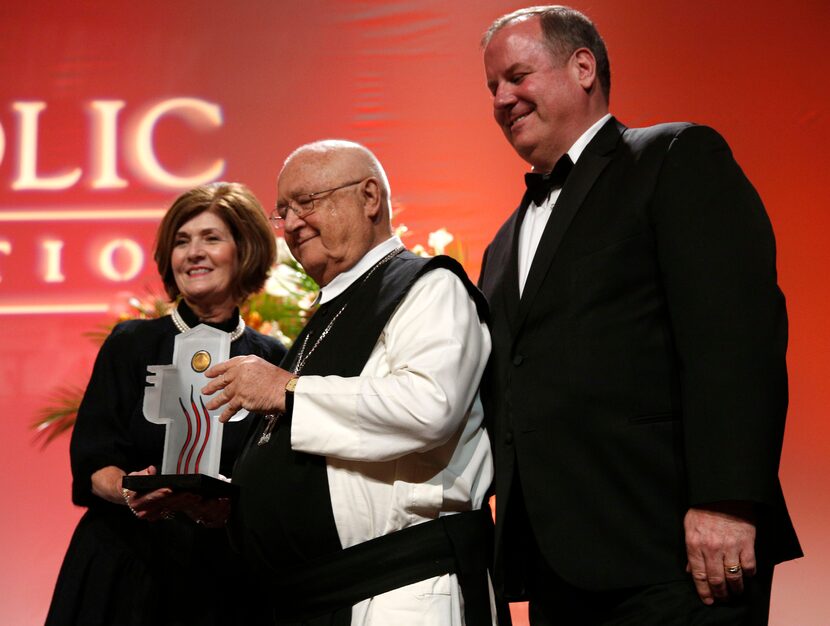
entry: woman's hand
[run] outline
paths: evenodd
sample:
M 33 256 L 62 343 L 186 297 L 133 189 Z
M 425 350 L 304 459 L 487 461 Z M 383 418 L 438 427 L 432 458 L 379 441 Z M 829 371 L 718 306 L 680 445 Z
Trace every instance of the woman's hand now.
M 140 495 L 134 491 L 124 488 L 120 488 L 121 502 L 126 503 L 137 518 L 149 521 L 156 521 L 162 519 L 169 519 L 178 513 L 185 514 L 198 524 L 213 528 L 224 526 L 230 514 L 230 501 L 225 498 L 217 498 L 205 499 L 196 494 L 188 492 L 175 493 L 171 488 L 163 488 Z M 153 465 L 143 470 L 131 473 L 128 475 L 154 475 L 158 472 Z
M 173 513 L 171 505 L 175 504 L 175 498 L 182 496 L 174 496 L 172 490 L 168 488 L 162 488 L 142 494 L 128 489 L 121 486 L 121 477 L 118 479 L 120 500 L 127 505 L 136 517 L 149 521 L 155 521 L 172 517 Z M 149 476 L 157 473 L 156 467 L 151 465 L 143 470 L 129 473 L 130 476 Z
M 98 470 L 91 475 L 91 489 L 93 494 L 98 497 L 116 504 L 124 504 L 121 486 L 121 479 L 125 475 L 125 471 L 118 467 L 114 466 L 107 466 Z

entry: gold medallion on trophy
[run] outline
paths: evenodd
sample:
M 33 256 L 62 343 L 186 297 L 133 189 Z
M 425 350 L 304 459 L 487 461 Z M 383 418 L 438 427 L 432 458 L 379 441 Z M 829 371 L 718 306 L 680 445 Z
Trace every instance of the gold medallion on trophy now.
M 203 372 L 210 366 L 211 360 L 210 354 L 207 351 L 201 350 L 194 354 L 191 360 L 191 366 L 193 370 L 199 373 Z

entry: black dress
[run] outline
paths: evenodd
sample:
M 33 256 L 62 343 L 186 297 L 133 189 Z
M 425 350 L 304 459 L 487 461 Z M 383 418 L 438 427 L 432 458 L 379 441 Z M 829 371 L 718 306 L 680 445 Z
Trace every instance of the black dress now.
M 88 508 L 75 530 L 57 581 L 46 622 L 47 626 L 72 625 L 84 626 L 217 625 L 256 623 L 257 599 L 251 596 L 242 571 L 236 564 L 224 529 L 206 529 L 185 518 L 149 522 L 136 518 L 126 506 L 113 504 L 91 494 L 91 474 L 113 464 L 129 473 L 153 465 L 161 467 L 165 426 L 147 422 L 142 413 L 147 365 L 171 363 L 176 329 L 170 317 L 151 320 L 130 320 L 117 325 L 100 350 L 78 414 L 70 445 L 73 479 L 72 502 Z M 246 328 L 244 334 L 231 344 L 230 356 L 254 354 L 277 365 L 286 351 L 278 341 Z M 252 417 L 224 426 L 220 472 L 228 477 L 247 434 Z M 183 301 L 178 312 L 191 327 L 199 322 Z M 230 332 L 238 320 L 236 311 L 229 321 L 211 325 Z

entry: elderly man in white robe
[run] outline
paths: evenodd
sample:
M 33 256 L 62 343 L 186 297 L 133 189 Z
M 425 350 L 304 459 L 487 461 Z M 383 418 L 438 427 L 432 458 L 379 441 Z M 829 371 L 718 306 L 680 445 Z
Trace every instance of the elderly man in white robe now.
M 457 263 L 445 256 L 425 259 L 408 252 L 391 230 L 390 187 L 381 164 L 367 148 L 349 141 L 325 140 L 300 147 L 288 157 L 279 176 L 277 205 L 272 218 L 296 258 L 321 288 L 318 309 L 279 368 L 255 357 L 236 357 L 207 371 L 213 380 L 203 391 L 213 395 L 208 408 L 224 406 L 224 421 L 242 408 L 262 414 L 233 475 L 240 489 L 230 522 L 232 536 L 258 579 L 264 581 L 263 597 L 271 601 L 276 624 L 477 626 L 497 623 L 487 569 L 491 520 L 486 501 L 493 473 L 490 443 L 484 426 L 477 390 L 491 348 L 484 300 Z

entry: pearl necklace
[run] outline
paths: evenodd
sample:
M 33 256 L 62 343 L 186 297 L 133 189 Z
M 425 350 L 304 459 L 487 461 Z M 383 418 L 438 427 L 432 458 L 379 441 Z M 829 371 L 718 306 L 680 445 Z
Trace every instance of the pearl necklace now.
M 189 331 L 191 328 L 184 320 L 178 311 L 178 307 L 174 307 L 170 314 L 175 327 L 182 333 Z M 241 337 L 244 332 L 246 325 L 241 315 L 240 315 L 237 327 L 229 333 L 231 342 L 235 341 Z

